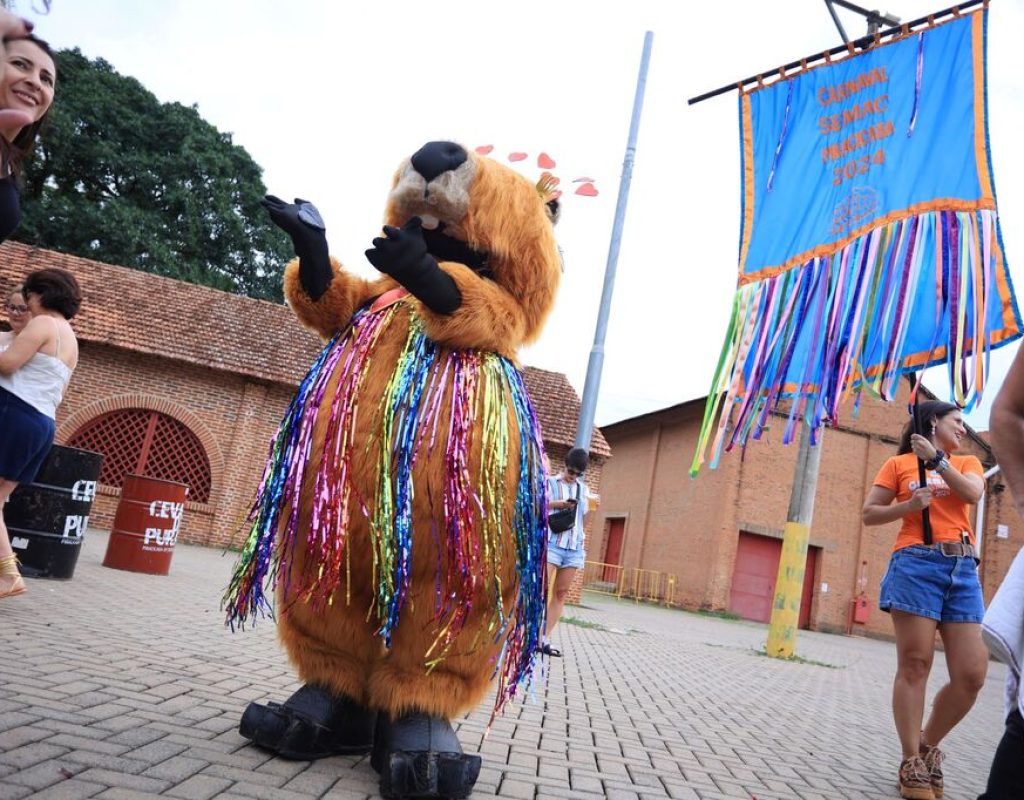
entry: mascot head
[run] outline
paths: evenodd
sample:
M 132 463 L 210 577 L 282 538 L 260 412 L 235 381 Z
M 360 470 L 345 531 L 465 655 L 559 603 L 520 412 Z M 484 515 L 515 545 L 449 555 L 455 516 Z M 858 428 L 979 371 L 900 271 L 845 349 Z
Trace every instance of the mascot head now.
M 524 344 L 536 339 L 553 304 L 561 274 L 561 261 L 552 228 L 558 213 L 558 201 L 545 183 L 532 184 L 528 179 L 492 159 L 471 152 L 454 142 L 440 141 L 428 143 L 399 166 L 387 204 L 386 221 L 401 228 L 412 216 L 420 216 L 429 252 L 440 262 L 457 262 L 471 269 L 481 281 L 492 281 L 507 292 L 521 308 L 524 322 Z

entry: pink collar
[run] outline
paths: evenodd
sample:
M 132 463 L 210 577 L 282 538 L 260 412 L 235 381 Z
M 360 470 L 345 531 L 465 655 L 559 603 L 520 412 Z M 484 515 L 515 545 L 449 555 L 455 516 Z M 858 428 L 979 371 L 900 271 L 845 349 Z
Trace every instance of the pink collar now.
M 410 294 L 404 287 L 395 287 L 376 298 L 371 307 L 370 311 L 375 312 L 383 309 L 401 300 Z

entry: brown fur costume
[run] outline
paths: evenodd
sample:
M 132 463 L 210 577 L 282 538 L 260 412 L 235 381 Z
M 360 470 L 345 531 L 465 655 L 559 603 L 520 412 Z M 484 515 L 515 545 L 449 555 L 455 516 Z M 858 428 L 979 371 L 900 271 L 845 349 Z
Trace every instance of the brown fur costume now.
M 502 642 L 487 627 L 495 612 L 497 580 L 505 613 L 511 609 L 517 590 L 515 542 L 510 532 L 517 491 L 518 437 L 511 435 L 504 498 L 481 499 L 489 505 L 472 511 L 477 533 L 486 518 L 496 519 L 502 533 L 499 557 L 476 560 L 476 574 L 457 579 L 474 582 L 473 601 L 463 625 L 454 627 L 444 658 L 428 667 L 445 632 L 434 607 L 439 573 L 451 569 L 450 556 L 431 531 L 444 529 L 446 454 L 440 446 L 425 453 L 414 465 L 413 547 L 409 591 L 389 648 L 384 647 L 373 612 L 378 583 L 369 513 L 353 512 L 348 523 L 345 579 L 326 606 L 278 590 L 279 634 L 304 683 L 323 686 L 393 718 L 414 710 L 449 719 L 477 705 L 489 688 Z M 486 255 L 486 271 L 438 258 L 440 269 L 453 279 L 462 302 L 452 314 L 437 313 L 409 294 L 398 300 L 394 320 L 374 342 L 368 368 L 355 396 L 360 408 L 354 439 L 359 444 L 380 436 L 375 413 L 409 335 L 410 324 L 417 317 L 427 338 L 445 350 L 489 351 L 514 360 L 517 348 L 537 337 L 554 301 L 562 268 L 545 199 L 526 178 L 488 158 L 470 152 L 462 165 L 428 182 L 407 160 L 396 174 L 386 210 L 386 223 L 400 227 L 419 214 L 426 228 L 437 218 L 445 234 Z M 302 322 L 328 339 L 346 328 L 356 311 L 400 285 L 388 275 L 370 281 L 348 274 L 332 259 L 334 275 L 325 293 L 314 301 L 303 286 L 298 258 L 286 268 L 285 297 Z M 364 449 L 357 446 L 350 479 L 358 498 L 372 498 L 379 483 L 379 459 L 363 457 Z M 310 479 L 301 486 L 298 531 L 308 530 L 316 491 Z M 327 422 L 318 416 L 313 430 L 311 465 L 323 459 Z M 469 474 L 477 475 L 485 458 L 477 429 L 468 456 Z M 301 570 L 312 556 L 301 540 L 290 555 L 293 570 Z M 321 406 L 329 404 L 341 378 L 334 376 Z M 453 401 L 449 384 L 441 401 L 441 419 Z M 514 426 L 515 416 L 506 408 L 503 412 Z M 474 421 L 478 429 L 484 425 L 481 413 Z

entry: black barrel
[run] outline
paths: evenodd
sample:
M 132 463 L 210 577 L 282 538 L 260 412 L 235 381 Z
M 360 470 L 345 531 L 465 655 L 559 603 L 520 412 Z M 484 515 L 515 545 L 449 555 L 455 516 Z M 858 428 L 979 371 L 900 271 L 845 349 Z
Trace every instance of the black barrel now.
M 27 577 L 65 579 L 72 578 L 88 523 L 92 502 L 94 498 L 103 458 L 102 454 L 54 444 L 33 483 L 19 485 L 11 495 L 3 512 L 12 546 L 20 562 L 20 572 Z

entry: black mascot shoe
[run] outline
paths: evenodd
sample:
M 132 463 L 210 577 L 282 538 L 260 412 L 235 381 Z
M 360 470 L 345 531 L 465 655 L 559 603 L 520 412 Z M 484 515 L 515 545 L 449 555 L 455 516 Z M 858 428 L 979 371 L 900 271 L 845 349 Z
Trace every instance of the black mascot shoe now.
M 266 705 L 250 702 L 241 719 L 239 733 L 260 747 L 269 750 L 286 759 L 297 760 L 311 760 L 338 754 L 364 754 L 372 749 L 376 713 L 360 706 L 347 697 L 332 695 L 326 688 L 313 685 L 304 685 L 283 704 L 271 702 Z
M 402 800 L 406 798 L 440 798 L 458 800 L 469 795 L 479 775 L 481 760 L 480 756 L 464 754 L 455 733 L 448 720 L 423 713 L 412 713 L 391 722 L 383 712 L 379 715 L 371 762 L 371 766 L 380 773 L 380 794 L 388 800 Z

